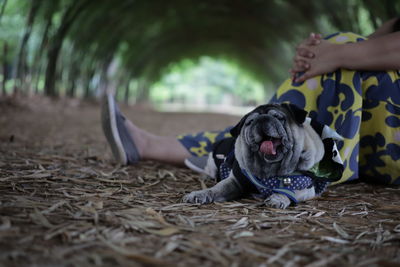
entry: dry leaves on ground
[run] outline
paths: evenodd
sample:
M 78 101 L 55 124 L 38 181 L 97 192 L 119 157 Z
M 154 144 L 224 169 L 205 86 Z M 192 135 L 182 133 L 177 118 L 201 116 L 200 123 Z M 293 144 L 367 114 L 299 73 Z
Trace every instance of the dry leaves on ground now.
M 284 210 L 266 208 L 260 201 L 253 199 L 207 205 L 192 205 L 179 202 L 184 194 L 202 187 L 198 175 L 186 169 L 153 162 L 143 162 L 133 166 L 115 166 L 110 162 L 108 148 L 100 131 L 97 105 L 84 104 L 72 109 L 67 105 L 60 106 L 48 104 L 45 110 L 37 107 L 2 109 L 0 135 L 0 263 L 10 266 L 35 265 L 79 266 L 84 265 L 116 265 L 241 266 L 392 266 L 400 264 L 400 188 L 384 186 L 367 185 L 362 183 L 331 187 L 321 198 Z M 144 115 L 134 121 L 149 129 L 165 129 L 160 133 L 179 131 L 176 126 L 182 124 L 190 118 L 195 118 L 200 128 L 211 122 L 208 115 L 168 114 L 172 129 L 160 124 L 167 115 L 142 110 Z M 131 118 L 139 111 L 126 110 Z M 14 136 L 11 143 L 9 136 Z

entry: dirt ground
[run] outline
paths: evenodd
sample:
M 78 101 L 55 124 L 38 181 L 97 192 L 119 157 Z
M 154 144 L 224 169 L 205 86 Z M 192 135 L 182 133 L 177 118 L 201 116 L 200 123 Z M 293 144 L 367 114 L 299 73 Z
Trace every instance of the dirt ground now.
M 9 266 L 154 266 L 391 266 L 400 266 L 400 188 L 396 187 L 357 184 L 333 186 L 320 198 L 283 210 L 267 208 L 258 200 L 246 199 L 240 201 L 207 205 L 193 205 L 180 202 L 182 195 L 205 186 L 197 174 L 186 169 L 154 162 L 142 162 L 134 166 L 118 166 L 113 163 L 110 152 L 101 131 L 98 104 L 66 100 L 53 102 L 47 99 L 33 98 L 16 101 L 0 100 L 0 265 Z M 173 135 L 205 129 L 218 129 L 236 122 L 238 117 L 214 114 L 158 113 L 148 109 L 122 106 L 122 110 L 139 126 L 162 135 Z

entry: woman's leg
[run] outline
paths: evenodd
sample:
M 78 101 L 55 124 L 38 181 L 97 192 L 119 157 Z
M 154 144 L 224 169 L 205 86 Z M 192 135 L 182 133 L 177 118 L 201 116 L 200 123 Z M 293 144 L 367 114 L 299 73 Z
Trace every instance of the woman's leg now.
M 161 136 L 150 133 L 134 125 L 130 120 L 125 118 L 120 111 L 115 101 L 114 97 L 110 94 L 105 94 L 102 103 L 102 122 L 103 130 L 112 151 L 117 162 L 123 165 L 133 164 L 141 160 L 152 160 L 179 165 L 183 165 L 185 160 L 191 156 L 200 157 L 207 155 L 212 149 L 213 143 L 230 136 L 229 127 L 223 131 L 203 132 L 195 134 L 182 135 L 177 138 Z
M 145 160 L 152 160 L 179 165 L 183 165 L 185 159 L 191 156 L 186 148 L 174 137 L 159 136 L 148 132 L 144 130 L 139 128 L 127 119 L 125 124 L 136 146 L 140 156 L 140 159 Z
M 362 72 L 363 84 L 363 115 L 360 133 L 361 133 L 360 146 L 360 154 L 359 158 L 361 175 L 369 181 L 379 183 L 400 185 L 400 71 L 388 71 L 384 72 Z
M 118 107 L 112 94 L 108 93 L 104 95 L 101 108 L 101 115 L 103 131 L 112 150 L 115 160 L 121 165 L 133 164 L 141 160 L 155 160 L 174 164 L 183 165 L 185 159 L 191 155 L 186 148 L 174 137 L 167 137 L 155 135 L 137 127 L 129 120 L 123 116 Z

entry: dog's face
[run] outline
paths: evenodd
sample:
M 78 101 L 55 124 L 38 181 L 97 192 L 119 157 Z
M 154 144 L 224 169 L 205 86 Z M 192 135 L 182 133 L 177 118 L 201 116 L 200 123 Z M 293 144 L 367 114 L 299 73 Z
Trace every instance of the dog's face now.
M 297 170 L 307 170 L 322 158 L 324 151 L 323 144 L 320 138 L 310 126 L 303 124 L 308 113 L 290 104 L 269 104 L 260 106 L 248 114 L 231 130 L 231 134 L 236 137 L 235 150 L 235 155 L 240 166 L 260 178 L 265 178 L 280 175 L 287 175 L 292 173 Z

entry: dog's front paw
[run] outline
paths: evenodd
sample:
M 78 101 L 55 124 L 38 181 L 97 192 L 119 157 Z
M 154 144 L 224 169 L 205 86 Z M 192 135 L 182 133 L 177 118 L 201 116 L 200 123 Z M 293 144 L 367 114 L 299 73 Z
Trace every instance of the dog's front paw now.
M 291 203 L 290 199 L 286 196 L 281 194 L 275 194 L 277 193 L 273 194 L 263 202 L 269 207 L 273 208 L 286 209 Z
M 206 204 L 214 202 L 214 195 L 212 191 L 208 189 L 203 190 L 195 191 L 194 191 L 188 194 L 183 197 L 182 201 L 188 203 L 193 203 Z

